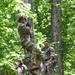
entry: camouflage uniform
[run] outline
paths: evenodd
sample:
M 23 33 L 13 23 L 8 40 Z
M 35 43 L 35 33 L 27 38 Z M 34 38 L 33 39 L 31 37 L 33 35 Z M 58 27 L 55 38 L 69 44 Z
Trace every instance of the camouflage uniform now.
M 20 75 L 24 75 L 25 71 L 27 70 L 27 66 L 23 64 L 22 59 L 20 58 L 17 60 L 21 63 L 19 64 L 20 63 L 15 64 L 14 62 L 14 66 L 17 70 L 19 74 Z
M 23 64 L 23 65 L 17 68 L 19 75 L 24 75 L 24 73 L 27 69 L 26 65 Z
M 32 59 L 31 57 L 32 63 L 32 71 L 34 69 L 33 66 L 35 66 L 35 68 L 39 67 L 39 66 L 41 62 L 42 56 L 41 58 L 41 53 L 32 41 L 31 42 L 30 35 L 31 31 L 29 27 L 27 26 L 25 26 L 27 25 L 23 23 L 19 23 L 18 26 L 18 32 L 20 36 L 23 48 L 27 50 L 31 53 L 32 53 Z M 37 64 L 36 65 L 36 63 L 37 63 Z
M 45 50 L 44 55 L 44 68 L 42 73 L 44 73 L 41 75 L 46 75 L 48 72 L 48 75 L 54 75 L 53 70 L 53 64 L 55 53 L 54 48 L 53 47 L 49 47 Z M 52 64 L 49 65 L 50 61 Z

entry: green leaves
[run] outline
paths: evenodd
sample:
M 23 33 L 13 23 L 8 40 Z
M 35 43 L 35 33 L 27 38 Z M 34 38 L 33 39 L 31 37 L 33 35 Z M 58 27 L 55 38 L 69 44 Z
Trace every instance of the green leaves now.
M 63 41 L 63 45 L 64 49 L 63 47 L 64 55 L 64 63 L 65 67 L 64 65 L 65 75 L 72 74 L 72 75 L 75 74 L 74 67 L 75 69 L 74 65 L 73 67 L 75 60 L 74 62 L 75 58 L 75 53 L 74 55 L 75 51 L 75 41 L 74 43 L 75 39 L 75 34 L 74 36 L 75 32 L 75 24 L 74 26 L 75 22 L 74 20 L 75 18 L 75 12 L 74 8 L 75 4 L 75 0 L 70 1 L 72 0 L 66 1 L 68 0 L 63 0 L 62 3 L 62 10 L 63 8 L 62 15 L 62 22 L 63 32 L 62 30 L 63 37 L 62 35 Z M 69 64 L 66 64 L 67 63 Z M 72 65 L 72 64 L 73 64 L 73 65 Z
M 24 52 L 21 46 L 20 38 L 18 34 L 17 27 L 17 17 L 20 13 L 22 9 L 20 7 L 20 1 L 18 0 L 19 1 L 13 0 L 0 0 L 0 68 L 1 66 L 0 71 L 0 75 L 4 75 L 3 74 L 4 69 L 7 69 L 7 75 L 10 75 L 11 72 L 11 75 L 18 75 L 16 71 L 16 70 L 13 69 L 15 68 L 11 66 L 13 66 L 13 62 L 17 62 L 15 61 L 20 57 L 24 58 Z M 62 1 L 61 5 L 59 4 L 56 5 L 59 6 L 63 7 L 62 8 L 62 36 L 63 48 L 64 56 L 63 54 L 64 65 L 65 75 L 69 75 L 70 73 L 70 75 L 75 74 L 75 53 L 74 55 L 75 51 L 75 0 L 62 0 Z M 30 8 L 26 5 L 24 3 L 24 6 L 27 6 L 27 7 L 23 9 L 24 13 L 26 10 L 26 16 L 33 18 L 34 18 L 35 35 L 36 40 L 37 44 L 37 47 L 38 45 L 39 49 L 43 49 L 44 46 L 43 47 L 43 42 L 46 40 L 50 40 L 50 33 L 51 17 L 51 4 L 49 0 L 34 0 L 34 13 L 33 15 L 31 11 L 30 13 Z M 45 50 L 41 50 L 43 51 Z
M 65 75 L 70 75 L 68 74 L 72 75 L 70 74 L 75 74 L 74 67 L 75 69 L 74 63 L 75 63 L 74 59 L 75 61 L 75 53 L 74 55 L 75 51 L 75 0 L 62 0 L 62 3 L 61 4 L 57 4 L 57 6 L 61 6 L 62 10 L 62 40 L 63 48 L 63 52 L 64 56 L 63 54 L 64 65 L 64 69 Z M 41 39 L 45 39 L 44 38 L 48 40 L 50 40 L 50 29 L 51 21 L 50 23 L 51 19 L 51 5 L 49 1 L 50 0 L 43 0 L 36 2 L 38 1 L 34 0 L 35 4 L 35 14 L 38 16 L 35 16 L 36 21 L 35 19 L 34 22 L 35 20 L 35 28 L 37 29 L 36 34 L 37 32 L 36 39 L 38 39 L 39 46 L 40 46 L 40 42 L 42 46 L 42 42 L 43 40 Z M 41 36 L 39 32 L 41 32 L 41 34 L 42 34 Z M 42 37 L 43 34 L 44 35 L 46 36 L 44 36 Z
M 15 63 L 16 61 L 19 57 L 20 57 L 24 58 L 24 54 L 22 48 L 21 50 L 21 45 L 20 40 L 17 29 L 17 20 L 16 11 L 16 7 L 18 3 L 14 0 L 10 1 L 12 0 L 0 0 L 0 67 L 1 67 L 0 71 L 1 75 L 3 75 L 4 68 L 5 70 L 6 68 L 6 71 L 7 75 L 10 75 L 11 72 L 11 75 L 17 75 L 17 72 L 15 72 L 14 67 L 15 66 L 12 66 L 14 61 Z M 2 72 L 1 74 L 1 70 L 3 70 Z M 5 64 L 5 67 L 4 66 Z

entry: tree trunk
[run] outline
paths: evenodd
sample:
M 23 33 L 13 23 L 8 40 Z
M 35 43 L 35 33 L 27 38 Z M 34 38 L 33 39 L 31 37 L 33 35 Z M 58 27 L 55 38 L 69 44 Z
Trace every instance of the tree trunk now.
M 31 35 L 33 36 L 31 38 L 34 43 L 36 44 L 34 32 L 34 22 L 32 18 L 30 21 L 32 33 Z M 28 3 L 32 4 L 31 5 L 31 10 L 33 14 L 34 12 L 34 1 L 32 0 L 28 0 Z M 40 71 L 38 69 L 37 71 L 37 75 L 40 75 Z
M 29 23 L 31 26 L 32 33 L 31 34 L 31 38 L 34 43 L 35 43 L 35 39 L 34 30 L 34 22 L 32 18 L 28 18 Z M 24 0 L 25 3 L 29 3 L 31 5 L 30 9 L 31 8 L 32 13 L 34 13 L 34 4 L 33 0 Z
M 62 61 L 63 57 L 62 46 L 62 25 L 61 20 L 62 22 L 61 15 L 62 11 L 61 13 L 61 7 L 60 6 L 61 0 L 51 0 L 52 5 L 51 8 L 51 38 L 52 42 L 55 42 L 55 45 L 54 46 L 57 53 L 58 60 L 57 58 L 58 64 L 58 74 L 60 75 L 64 75 L 63 66 L 63 59 Z
M 28 23 L 30 24 L 31 32 L 32 30 L 31 36 L 31 40 L 36 44 L 34 32 L 34 23 L 32 18 L 28 18 Z M 24 51 L 25 53 L 26 61 L 28 65 L 28 69 L 32 68 L 31 67 L 31 65 L 32 61 L 31 63 L 32 54 L 33 53 L 31 53 L 25 49 Z M 31 8 L 30 6 L 32 13 L 34 13 L 34 4 L 33 0 L 22 0 L 24 3 L 29 4 L 30 4 Z M 37 73 L 35 74 L 40 75 L 38 71 L 35 72 Z M 30 73 L 29 71 L 29 75 L 33 75 Z M 33 51 L 32 50 L 32 52 L 33 52 Z

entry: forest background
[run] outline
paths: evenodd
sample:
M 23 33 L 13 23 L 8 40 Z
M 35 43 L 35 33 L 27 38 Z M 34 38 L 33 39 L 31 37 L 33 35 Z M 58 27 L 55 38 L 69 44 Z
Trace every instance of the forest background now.
M 24 50 L 22 48 L 20 38 L 18 34 L 17 27 L 18 22 L 17 21 L 19 15 L 23 13 L 20 13 L 21 10 L 22 12 L 22 8 L 20 8 L 21 4 L 21 1 L 19 0 L 0 0 L 0 75 L 3 75 L 3 72 L 6 70 L 7 75 L 10 75 L 11 72 L 11 75 L 18 75 L 18 74 L 16 70 L 15 68 L 14 70 L 14 62 L 16 63 L 18 58 L 22 58 L 23 60 L 24 61 L 25 61 Z M 60 4 L 62 11 L 62 39 L 63 53 L 63 57 L 64 71 L 64 75 L 75 75 L 75 0 L 62 0 L 61 5 Z M 51 42 L 50 40 L 51 38 L 50 32 L 51 22 L 51 4 L 49 0 L 37 0 L 39 1 L 34 0 L 34 12 L 33 14 L 27 10 L 30 7 L 27 7 L 27 9 L 25 9 L 26 13 L 26 17 L 30 17 L 34 19 L 34 26 L 36 42 L 39 49 L 41 49 L 42 53 L 44 51 L 43 44 L 44 41 L 47 40 Z M 53 43 L 50 44 L 53 45 Z

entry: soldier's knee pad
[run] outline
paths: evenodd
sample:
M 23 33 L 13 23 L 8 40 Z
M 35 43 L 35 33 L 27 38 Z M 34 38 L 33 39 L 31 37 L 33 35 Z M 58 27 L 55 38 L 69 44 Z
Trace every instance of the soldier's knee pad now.
M 35 57 L 37 66 L 41 66 L 40 65 L 42 61 L 42 57 L 43 59 L 41 51 L 39 51 L 39 50 L 35 45 L 33 52 L 32 53 L 34 59 Z
M 37 56 L 36 61 L 36 62 L 39 67 L 42 61 L 42 58 L 39 56 Z
M 30 41 L 25 40 L 22 42 L 22 46 L 25 47 L 26 47 L 29 42 Z
M 36 55 L 36 61 L 38 66 L 40 66 L 41 63 L 43 58 L 41 52 L 39 50 Z
M 34 50 L 33 49 L 34 44 L 30 41 L 27 45 L 26 48 L 30 51 Z
M 32 51 L 33 50 L 33 46 L 34 44 L 30 41 L 25 41 L 23 44 L 23 45 L 26 49 L 27 50 Z

